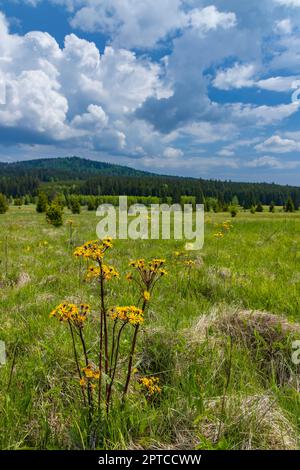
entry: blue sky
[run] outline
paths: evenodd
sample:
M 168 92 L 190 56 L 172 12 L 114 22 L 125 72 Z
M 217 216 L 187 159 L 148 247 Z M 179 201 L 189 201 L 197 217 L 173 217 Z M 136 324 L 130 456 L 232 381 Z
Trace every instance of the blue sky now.
M 73 155 L 117 163 L 155 172 L 199 177 L 251 181 L 269 181 L 299 185 L 300 171 L 300 0 L 80 0 L 0 0 L 0 161 Z

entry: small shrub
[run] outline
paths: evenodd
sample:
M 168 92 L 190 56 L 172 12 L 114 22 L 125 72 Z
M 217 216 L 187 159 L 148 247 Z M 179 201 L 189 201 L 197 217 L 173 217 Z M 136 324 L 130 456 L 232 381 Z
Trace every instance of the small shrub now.
M 81 210 L 80 202 L 78 198 L 74 197 L 70 200 L 70 208 L 73 214 L 80 214 Z
M 87 205 L 88 211 L 94 211 L 96 208 L 96 200 L 95 202 L 94 198 L 89 198 Z
M 261 213 L 264 211 L 262 204 L 261 205 L 260 201 L 256 207 L 256 212 Z
M 237 216 L 238 212 L 238 207 L 236 206 L 230 206 L 229 209 L 229 211 L 232 217 L 235 218 Z
M 274 203 L 271 203 L 269 207 L 269 211 L 270 213 L 274 213 L 275 211 L 275 207 Z
M 62 207 L 54 203 L 52 203 L 48 208 L 46 214 L 46 216 L 47 222 L 56 227 L 61 226 L 63 223 L 62 215 L 63 213 Z
M 23 201 L 22 198 L 16 198 L 14 201 L 14 206 L 18 206 L 19 207 L 23 205 Z

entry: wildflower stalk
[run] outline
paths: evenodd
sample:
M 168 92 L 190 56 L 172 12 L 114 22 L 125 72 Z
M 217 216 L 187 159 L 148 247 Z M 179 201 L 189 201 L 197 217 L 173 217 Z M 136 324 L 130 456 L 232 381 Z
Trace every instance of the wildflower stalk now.
M 70 320 L 68 320 L 72 341 L 73 349 L 74 356 L 78 374 L 81 381 L 82 377 L 82 376 L 79 363 L 78 356 L 77 352 L 76 347 L 75 339 L 73 329 Z M 82 387 L 81 387 L 83 398 L 84 405 L 86 406 L 86 400 L 85 393 Z
M 115 319 L 112 332 L 112 343 L 110 357 L 110 365 L 109 376 L 111 377 L 113 366 L 113 360 L 115 348 L 115 332 L 117 324 L 117 319 Z
M 100 409 L 101 402 L 102 386 L 102 373 L 103 351 L 103 337 L 104 339 L 104 367 L 106 378 L 108 375 L 109 364 L 108 351 L 108 342 L 107 319 L 107 313 L 105 303 L 105 294 L 104 281 L 105 275 L 103 271 L 103 264 L 101 258 L 97 259 L 100 269 L 100 297 L 101 301 L 100 316 L 100 331 L 99 354 L 99 369 L 100 373 L 98 387 L 98 409 Z M 106 384 L 106 395 L 108 388 L 108 384 Z
M 100 411 L 101 402 L 102 382 L 102 361 L 103 341 L 103 315 L 102 310 L 101 308 L 100 317 L 100 329 L 99 348 L 99 368 L 100 374 L 99 372 L 98 389 L 98 411 Z
M 106 308 L 105 305 L 105 295 L 104 282 L 104 278 L 103 265 L 101 260 L 99 260 L 100 270 L 100 276 L 101 298 L 101 315 L 103 316 L 104 336 L 104 341 L 105 367 L 105 371 L 106 377 L 108 374 L 109 365 L 108 350 L 108 337 Z M 107 385 L 106 383 L 106 393 L 107 391 L 108 383 Z
M 127 374 L 126 381 L 124 387 L 122 400 L 124 402 L 128 389 L 132 373 L 132 366 L 134 354 L 136 346 L 137 337 L 139 330 L 139 324 L 135 325 L 135 329 L 132 342 L 131 349 L 129 357 Z M 144 312 L 147 304 L 147 300 L 144 299 L 142 309 L 143 313 Z
M 12 363 L 11 365 L 8 382 L 6 392 L 8 393 L 10 389 L 12 383 L 14 368 L 15 370 L 16 359 L 18 347 L 18 342 L 17 342 L 14 348 L 13 355 Z
M 111 399 L 112 389 L 115 377 L 118 361 L 119 350 L 120 342 L 121 335 L 123 330 L 127 323 L 123 323 L 119 330 L 116 343 L 116 350 L 115 355 L 114 366 L 111 373 L 111 379 L 108 388 L 106 399 L 106 412 L 108 413 L 109 411 L 109 407 Z
M 92 420 L 93 406 L 93 401 L 92 388 L 90 383 L 88 382 L 87 386 L 88 394 L 89 415 L 90 422 Z M 90 366 L 89 365 L 89 363 L 87 351 L 85 341 L 83 335 L 82 329 L 79 328 L 79 336 L 81 341 L 85 362 L 86 367 Z

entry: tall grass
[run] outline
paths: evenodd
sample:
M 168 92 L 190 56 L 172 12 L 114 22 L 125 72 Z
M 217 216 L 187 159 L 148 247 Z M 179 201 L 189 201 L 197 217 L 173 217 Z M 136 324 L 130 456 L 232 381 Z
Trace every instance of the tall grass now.
M 286 381 L 278 382 L 271 366 L 264 367 L 269 353 L 268 342 L 263 347 L 255 332 L 248 343 L 226 332 L 219 321 L 219 313 L 230 321 L 233 312 L 238 316 L 246 310 L 267 311 L 296 324 L 299 320 L 300 214 L 260 214 L 240 213 L 233 223 L 234 227 L 219 241 L 214 236 L 220 223 L 228 218 L 228 214 L 207 214 L 205 247 L 202 252 L 177 257 L 174 252 L 183 252 L 184 243 L 179 241 L 115 241 L 115 248 L 108 256 L 107 262 L 121 272 L 128 270 L 128 259 L 165 257 L 170 274 L 159 284 L 147 314 L 147 321 L 141 329 L 133 366 L 143 374 L 159 377 L 162 389 L 159 399 L 152 401 L 143 396 L 137 384 L 132 386 L 126 404 L 116 401 L 108 418 L 104 419 L 102 437 L 95 446 L 108 449 L 161 447 L 166 448 L 236 449 L 241 448 L 299 448 L 299 428 L 300 406 L 297 372 Z M 65 219 L 73 219 L 71 244 L 69 224 L 57 229 L 48 225 L 43 214 L 36 214 L 33 206 L 22 206 L 0 216 L 0 258 L 1 262 L 0 291 L 0 339 L 6 342 L 8 361 L 0 370 L 1 395 L 0 400 L 0 449 L 88 449 L 92 446 L 87 424 L 87 416 L 81 405 L 81 391 L 77 380 L 71 340 L 67 330 L 58 323 L 49 320 L 49 312 L 68 296 L 69 302 L 90 304 L 92 312 L 98 311 L 99 297 L 93 285 L 85 282 L 86 264 L 78 263 L 72 255 L 73 247 L 93 238 L 97 220 L 93 212 L 84 211 L 78 215 L 65 214 Z M 112 286 L 106 291 L 110 305 L 132 305 L 136 299 L 134 288 L 122 276 L 116 289 Z M 284 335 L 275 347 L 286 352 L 284 360 L 290 365 L 290 341 Z M 94 313 L 86 330 L 87 341 L 92 342 L 99 317 Z M 120 360 L 126 359 L 130 338 L 125 333 L 120 350 Z M 193 261 L 191 268 L 183 263 L 191 257 Z

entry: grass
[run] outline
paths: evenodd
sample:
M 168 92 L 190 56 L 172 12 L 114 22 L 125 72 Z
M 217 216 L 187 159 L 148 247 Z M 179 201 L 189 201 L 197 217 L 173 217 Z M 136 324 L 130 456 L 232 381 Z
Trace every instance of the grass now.
M 234 228 L 219 240 L 215 239 L 216 225 L 228 219 L 228 214 L 206 214 L 205 245 L 202 251 L 187 254 L 196 261 L 191 270 L 185 266 L 183 256 L 175 257 L 174 251 L 183 251 L 183 241 L 116 241 L 107 261 L 123 273 L 120 280 L 111 281 L 108 290 L 110 304 L 131 305 L 136 299 L 135 292 L 125 279 L 130 259 L 159 257 L 166 258 L 166 267 L 170 274 L 158 284 L 139 338 L 135 363 L 141 373 L 158 376 L 163 387 L 161 396 L 153 402 L 147 401 L 133 383 L 125 407 L 115 400 L 109 419 L 103 419 L 99 439 L 93 443 L 87 429 L 86 415 L 80 404 L 80 396 L 70 338 L 65 327 L 49 317 L 49 312 L 63 300 L 90 303 L 93 312 L 87 328 L 87 334 L 91 341 L 98 326 L 99 296 L 94 286 L 84 281 L 85 264 L 73 258 L 73 247 L 95 237 L 96 215 L 85 210 L 79 215 L 64 214 L 65 221 L 72 218 L 75 225 L 72 244 L 68 225 L 57 229 L 47 224 L 43 214 L 37 214 L 33 206 L 11 207 L 8 213 L 0 216 L 0 316 L 0 339 L 6 342 L 8 362 L 0 368 L 0 449 L 87 449 L 94 446 L 107 449 L 142 448 L 216 449 L 273 448 L 299 448 L 300 408 L 298 372 L 291 362 L 292 349 L 291 342 L 298 330 L 292 327 L 299 322 L 300 254 L 300 214 L 268 213 L 257 214 L 241 213 L 232 221 Z M 249 310 L 267 311 L 272 315 L 258 328 L 243 329 L 237 334 L 231 319 L 243 317 L 246 324 Z M 272 334 L 281 328 L 282 316 L 290 327 L 280 336 Z M 121 348 L 121 356 L 127 356 L 129 340 L 125 335 Z

